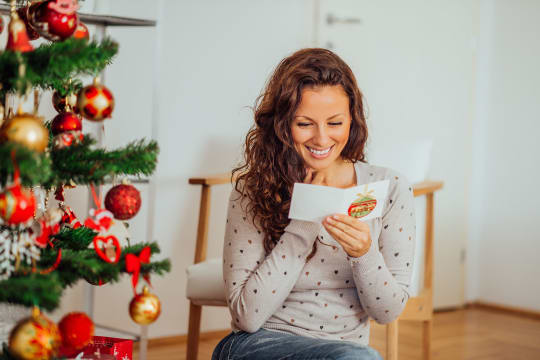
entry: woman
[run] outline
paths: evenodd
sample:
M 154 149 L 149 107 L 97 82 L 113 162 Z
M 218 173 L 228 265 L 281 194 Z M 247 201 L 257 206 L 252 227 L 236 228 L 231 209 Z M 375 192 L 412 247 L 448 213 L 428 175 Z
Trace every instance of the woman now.
M 393 321 L 402 311 L 409 297 L 408 288 L 411 277 L 415 237 L 415 222 L 412 188 L 403 176 L 389 169 L 366 164 L 364 153 L 367 131 L 361 93 L 351 70 L 336 54 L 324 49 L 303 49 L 284 59 L 277 67 L 256 105 L 254 126 L 247 135 L 245 147 L 245 162 L 232 172 L 238 176 L 230 198 L 224 247 L 224 280 L 233 331 L 217 345 L 212 359 L 380 359 L 380 355 L 368 346 L 370 317 L 383 324 Z M 390 179 L 388 196 L 381 217 L 364 222 L 344 214 L 329 214 L 322 224 L 288 219 L 293 183 L 298 182 L 345 188 L 385 179 Z

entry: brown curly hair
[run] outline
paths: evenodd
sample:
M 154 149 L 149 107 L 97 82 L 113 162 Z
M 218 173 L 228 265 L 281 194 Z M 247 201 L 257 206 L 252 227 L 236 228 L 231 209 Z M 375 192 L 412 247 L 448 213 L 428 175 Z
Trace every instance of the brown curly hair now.
M 271 252 L 289 223 L 288 215 L 294 182 L 303 182 L 306 172 L 302 157 L 295 151 L 291 134 L 291 123 L 301 100 L 302 89 L 307 88 L 341 85 L 349 99 L 349 108 L 352 119 L 349 137 L 340 157 L 354 163 L 358 161 L 365 162 L 364 149 L 368 134 L 361 92 L 358 88 L 353 72 L 343 60 L 331 51 L 320 48 L 307 48 L 296 52 L 281 61 L 270 78 L 263 92 L 255 102 L 254 117 L 255 123 L 246 135 L 244 154 L 244 162 L 232 170 L 233 179 L 236 175 L 235 188 L 247 202 L 246 212 L 252 214 L 253 224 L 264 233 L 264 247 L 267 255 Z M 318 242 L 314 242 L 313 249 L 306 262 L 314 256 Z

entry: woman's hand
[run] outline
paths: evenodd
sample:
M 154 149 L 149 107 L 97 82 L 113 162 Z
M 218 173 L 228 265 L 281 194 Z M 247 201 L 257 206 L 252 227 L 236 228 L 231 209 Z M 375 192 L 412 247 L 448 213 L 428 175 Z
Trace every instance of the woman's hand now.
M 323 221 L 323 225 L 330 235 L 341 244 L 345 252 L 352 257 L 360 257 L 367 253 L 371 245 L 372 239 L 371 239 L 369 226 L 365 223 L 353 217 L 341 214 L 334 214 L 336 215 L 329 216 Z
M 325 181 L 324 175 L 320 172 L 316 172 L 311 168 L 306 168 L 306 176 L 303 182 L 303 183 L 317 185 L 324 185 Z

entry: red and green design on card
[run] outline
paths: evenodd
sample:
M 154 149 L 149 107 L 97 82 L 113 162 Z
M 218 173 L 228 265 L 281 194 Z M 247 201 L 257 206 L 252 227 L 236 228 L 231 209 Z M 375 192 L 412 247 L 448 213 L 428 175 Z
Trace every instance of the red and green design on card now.
M 364 189 L 363 193 L 357 193 L 358 198 L 352 202 L 352 203 L 349 207 L 348 212 L 349 216 L 357 218 L 361 218 L 367 215 L 372 212 L 375 208 L 377 204 L 377 200 L 372 196 L 373 190 L 367 190 L 367 184 Z

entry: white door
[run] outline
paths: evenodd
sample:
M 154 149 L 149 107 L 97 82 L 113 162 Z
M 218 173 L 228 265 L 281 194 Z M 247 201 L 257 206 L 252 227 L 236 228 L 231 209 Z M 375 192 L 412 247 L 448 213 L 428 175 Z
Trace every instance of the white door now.
M 435 196 L 434 304 L 437 309 L 464 305 L 464 252 L 467 236 L 467 176 L 469 172 L 468 151 L 471 142 L 469 126 L 474 94 L 474 25 L 475 3 L 467 1 L 434 1 L 420 0 L 398 1 L 338 0 L 317 0 L 315 4 L 314 29 L 316 46 L 327 48 L 336 52 L 350 65 L 365 96 L 369 112 L 368 124 L 369 130 L 368 155 L 396 149 L 396 144 L 407 144 L 429 139 L 434 141 L 428 177 L 445 181 L 445 189 Z M 393 154 L 386 154 L 385 158 L 391 158 Z M 419 247 L 424 247 L 420 238 Z

